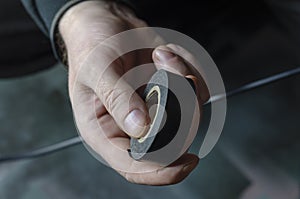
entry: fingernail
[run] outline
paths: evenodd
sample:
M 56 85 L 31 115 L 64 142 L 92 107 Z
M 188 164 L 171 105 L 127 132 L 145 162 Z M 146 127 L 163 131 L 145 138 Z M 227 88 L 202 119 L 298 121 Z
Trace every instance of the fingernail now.
M 149 120 L 149 116 L 140 110 L 139 109 L 135 109 L 129 113 L 125 119 L 124 123 L 124 127 L 127 132 L 126 133 L 133 137 L 137 138 L 142 136 L 144 131 L 148 124 L 150 119 Z
M 158 61 L 165 62 L 175 57 L 176 55 L 173 53 L 169 51 L 161 49 L 157 49 L 155 52 L 155 55 L 158 60 Z

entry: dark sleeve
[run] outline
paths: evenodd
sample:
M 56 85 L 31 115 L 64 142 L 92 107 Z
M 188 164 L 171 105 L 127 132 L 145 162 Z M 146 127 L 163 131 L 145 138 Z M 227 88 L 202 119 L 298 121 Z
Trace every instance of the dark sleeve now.
M 22 2 L 27 11 L 39 27 L 43 33 L 49 37 L 51 42 L 52 48 L 55 56 L 59 61 L 59 57 L 56 48 L 55 39 L 55 34 L 57 26 L 57 24 L 62 15 L 72 6 L 80 2 L 85 1 L 83 0 L 22 0 Z
M 61 59 L 58 55 L 57 46 L 56 48 L 55 38 L 57 29 L 57 25 L 59 21 L 62 16 L 68 9 L 76 4 L 87 0 L 21 0 L 28 13 L 30 14 L 33 19 L 39 27 L 50 39 L 52 47 L 55 57 L 59 60 Z M 120 2 L 128 4 L 131 6 L 131 4 L 130 0 L 119 0 Z

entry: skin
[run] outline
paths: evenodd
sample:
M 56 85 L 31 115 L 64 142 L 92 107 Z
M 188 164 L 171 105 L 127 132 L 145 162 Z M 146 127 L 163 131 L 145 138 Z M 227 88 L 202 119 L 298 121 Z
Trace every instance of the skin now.
M 106 70 L 99 64 L 94 64 L 92 68 L 87 69 L 79 67 L 88 59 L 90 54 L 100 42 L 116 34 L 129 29 L 148 26 L 145 22 L 137 18 L 131 10 L 124 6 L 115 4 L 110 2 L 94 1 L 87 1 L 78 4 L 67 11 L 62 18 L 59 25 L 59 29 L 66 46 L 68 56 L 69 70 L 69 92 L 73 109 L 76 114 L 77 107 L 74 103 L 74 92 L 75 78 L 80 82 L 76 82 L 86 92 L 82 92 L 81 97 L 87 100 L 83 103 L 94 103 L 96 107 L 97 117 L 98 123 L 101 127 L 101 135 L 94 133 L 88 129 L 81 129 L 81 134 L 86 143 L 91 146 L 94 150 L 104 158 L 106 162 L 126 179 L 130 182 L 149 185 L 166 185 L 178 183 L 187 177 L 198 164 L 199 158 L 195 155 L 186 153 L 173 163 L 166 167 L 161 166 L 153 163 L 138 162 L 129 157 L 127 153 L 121 153 L 113 148 L 113 144 L 124 151 L 129 148 L 129 137 L 141 137 L 145 132 L 150 122 L 150 120 L 147 109 L 143 101 L 136 92 L 131 96 L 132 88 L 128 83 L 124 82 L 116 89 L 114 86 L 120 76 L 133 67 L 132 65 L 137 65 L 151 61 L 158 67 L 193 79 L 196 84 L 197 92 L 200 105 L 208 99 L 208 93 L 204 83 L 199 75 L 192 70 L 191 65 L 196 63 L 192 55 L 184 49 L 174 44 L 170 44 L 163 46 L 158 46 L 152 51 L 146 50 L 141 52 L 128 54 L 119 58 Z M 113 49 L 117 49 L 122 46 L 122 41 L 112 46 L 104 46 L 99 49 L 100 57 L 90 62 L 101 63 L 110 57 L 111 54 L 116 53 Z M 88 121 L 90 117 L 83 114 L 79 115 L 74 114 L 77 121 Z M 130 98 L 130 107 L 124 105 L 123 101 L 129 101 Z M 97 81 L 101 75 L 100 82 Z

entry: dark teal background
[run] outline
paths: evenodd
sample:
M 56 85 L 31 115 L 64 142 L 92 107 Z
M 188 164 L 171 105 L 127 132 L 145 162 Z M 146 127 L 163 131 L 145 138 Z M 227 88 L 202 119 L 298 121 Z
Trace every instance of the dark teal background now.
M 96 161 L 83 146 L 77 146 L 49 156 L 34 160 L 0 164 L 0 199 L 51 199 L 113 198 L 144 199 L 152 198 L 221 199 L 247 198 L 260 199 L 296 199 L 299 193 L 300 173 L 300 88 L 300 75 L 228 100 L 228 112 L 225 127 L 220 140 L 210 155 L 200 161 L 199 165 L 191 175 L 180 184 L 166 187 L 152 187 L 130 184 L 111 169 Z M 159 9 L 154 15 L 150 8 L 146 14 L 150 24 L 173 28 L 189 34 L 207 49 L 216 62 L 223 76 L 226 87 L 229 90 L 257 79 L 300 66 L 299 45 L 296 35 L 299 26 L 288 24 L 283 16 L 285 11 L 280 11 L 261 1 L 217 1 L 215 7 L 203 4 L 200 11 L 187 14 L 175 14 L 182 10 L 187 11 L 193 5 L 187 4 L 181 8 L 173 8 L 164 13 Z M 61 65 L 55 65 L 51 69 L 22 77 L 0 80 L 0 155 L 12 153 L 43 146 L 77 135 L 73 119 L 67 92 L 67 74 Z M 41 35 L 22 9 L 21 4 L 16 1 L 0 1 L 0 74 L 6 74 L 9 70 L 14 74 L 21 74 L 21 70 L 34 71 L 54 64 L 47 39 Z M 196 140 L 191 150 L 197 153 L 199 140 Z M 151 12 L 154 17 L 150 20 Z

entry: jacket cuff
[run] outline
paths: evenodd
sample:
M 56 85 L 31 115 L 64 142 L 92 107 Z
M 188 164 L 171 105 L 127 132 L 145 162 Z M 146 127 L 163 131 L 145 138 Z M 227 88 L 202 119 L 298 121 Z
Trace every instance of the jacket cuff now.
M 62 54 L 59 49 L 58 42 L 58 41 L 56 40 L 61 39 L 60 43 L 61 42 L 63 42 L 62 39 L 61 38 L 57 38 L 59 34 L 58 27 L 59 20 L 60 20 L 63 15 L 68 9 L 77 4 L 84 1 L 88 1 L 86 0 L 70 0 L 72 1 L 68 1 L 58 10 L 53 18 L 49 31 L 49 33 L 50 41 L 54 56 L 55 56 L 55 58 L 64 64 L 65 64 L 62 59 Z
M 43 33 L 49 37 L 54 55 L 56 59 L 62 62 L 61 51 L 60 53 L 59 47 L 57 43 L 58 31 L 58 25 L 59 21 L 65 12 L 71 7 L 81 2 L 90 0 L 21 0 L 24 6 L 35 22 L 39 27 Z M 130 0 L 114 0 L 117 2 L 125 3 L 130 7 L 134 9 L 132 5 Z

